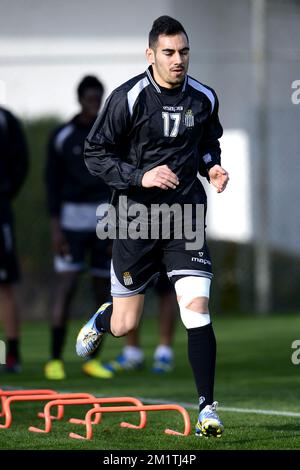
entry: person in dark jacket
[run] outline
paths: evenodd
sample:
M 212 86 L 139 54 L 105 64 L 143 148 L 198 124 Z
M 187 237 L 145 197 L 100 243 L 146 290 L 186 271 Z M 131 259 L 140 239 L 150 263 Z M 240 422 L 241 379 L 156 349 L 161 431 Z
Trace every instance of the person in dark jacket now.
M 20 272 L 16 247 L 14 231 L 14 217 L 12 207 L 12 202 L 18 194 L 25 180 L 28 170 L 28 149 L 23 129 L 19 119 L 6 109 L 0 106 L 0 309 L 3 322 L 6 339 L 6 362 L 5 369 L 9 372 L 20 372 L 21 368 L 20 345 L 20 328 L 19 311 L 15 294 L 15 284 L 20 280 Z
M 48 211 L 50 216 L 54 259 L 54 267 L 56 274 L 56 288 L 52 313 L 51 344 L 50 359 L 45 366 L 45 377 L 50 380 L 60 380 L 66 377 L 65 367 L 62 357 L 68 319 L 70 312 L 70 304 L 76 292 L 77 282 L 80 274 L 86 267 L 86 257 L 88 256 L 93 292 L 96 304 L 104 302 L 109 296 L 109 287 L 111 248 L 111 243 L 107 240 L 103 241 L 97 238 L 96 231 L 97 220 L 96 213 L 98 205 L 108 203 L 110 196 L 110 189 L 105 183 L 100 181 L 89 173 L 84 163 L 83 154 L 84 141 L 89 132 L 101 106 L 104 88 L 101 82 L 94 76 L 86 76 L 80 82 L 77 89 L 78 100 L 81 108 L 79 113 L 68 122 L 60 126 L 54 131 L 49 140 L 45 175 Z M 96 354 L 83 363 L 82 368 L 84 373 L 91 376 L 101 378 L 110 378 L 114 375 L 102 366 L 101 361 L 96 359 Z

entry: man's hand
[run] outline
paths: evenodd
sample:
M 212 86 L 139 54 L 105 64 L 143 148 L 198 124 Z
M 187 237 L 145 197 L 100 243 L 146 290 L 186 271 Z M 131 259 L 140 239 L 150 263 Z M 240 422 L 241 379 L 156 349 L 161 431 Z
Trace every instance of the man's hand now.
M 179 181 L 175 173 L 170 170 L 167 165 L 162 165 L 154 168 L 150 170 L 145 173 L 142 179 L 142 187 L 149 188 L 154 187 L 158 187 L 165 190 L 171 189 L 175 189 L 179 182 Z
M 224 169 L 219 165 L 214 165 L 208 172 L 210 180 L 210 181 L 217 189 L 217 193 L 220 193 L 224 191 L 226 187 L 229 180 L 229 176 L 226 170 Z

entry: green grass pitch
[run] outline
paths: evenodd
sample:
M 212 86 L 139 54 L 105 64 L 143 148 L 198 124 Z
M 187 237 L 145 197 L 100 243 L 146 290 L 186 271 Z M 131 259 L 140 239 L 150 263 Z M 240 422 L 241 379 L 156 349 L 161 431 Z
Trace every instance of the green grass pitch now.
M 291 344 L 296 339 L 300 339 L 300 315 L 287 314 L 262 318 L 246 316 L 217 316 L 214 321 L 218 347 L 215 399 L 219 401 L 219 413 L 225 425 L 225 433 L 221 439 L 207 439 L 195 437 L 193 431 L 189 437 L 168 436 L 163 433 L 166 427 L 183 430 L 182 417 L 175 411 L 149 412 L 147 427 L 142 430 L 121 429 L 118 422 L 125 419 L 137 423 L 137 414 L 104 414 L 101 424 L 94 427 L 94 435 L 92 441 L 76 441 L 68 437 L 69 431 L 84 432 L 84 427 L 68 423 L 67 419 L 54 423 L 50 434 L 35 434 L 28 432 L 28 426 L 42 424 L 36 413 L 43 408 L 43 403 L 28 403 L 16 404 L 12 406 L 13 422 L 8 430 L 0 429 L 0 449 L 61 450 L 89 449 L 122 450 L 175 450 L 300 449 L 300 416 L 290 416 L 228 411 L 227 407 L 259 410 L 286 411 L 300 413 L 300 365 L 292 364 L 291 357 L 292 353 Z M 173 403 L 198 403 L 195 388 L 187 358 L 186 333 L 179 321 L 174 344 L 176 368 L 167 375 L 159 376 L 151 373 L 152 355 L 157 341 L 157 322 L 147 315 L 142 322 L 141 340 L 146 356 L 146 368 L 138 372 L 124 372 L 109 380 L 92 379 L 83 375 L 80 360 L 74 353 L 75 338 L 82 322 L 73 320 L 70 324 L 65 353 L 67 380 L 52 383 L 44 379 L 43 366 L 48 357 L 49 329 L 46 322 L 24 323 L 22 348 L 23 372 L 17 376 L 0 373 L 0 386 L 23 388 L 53 388 L 59 391 L 91 392 L 100 396 L 121 396 L 127 395 Z M 123 344 L 123 339 L 107 338 L 102 353 L 102 360 L 109 360 L 118 354 Z M 83 416 L 86 409 L 67 407 L 66 417 Z M 197 418 L 197 409 L 187 408 L 191 417 L 192 431 Z M 4 336 L 0 330 L 0 340 Z

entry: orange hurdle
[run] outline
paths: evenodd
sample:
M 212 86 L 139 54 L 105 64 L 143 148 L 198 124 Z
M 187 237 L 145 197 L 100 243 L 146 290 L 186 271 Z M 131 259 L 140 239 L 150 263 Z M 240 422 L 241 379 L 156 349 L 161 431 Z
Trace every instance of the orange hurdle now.
M 53 406 L 79 405 L 90 404 L 116 403 L 120 403 L 127 402 L 132 403 L 137 406 L 143 406 L 142 402 L 136 398 L 132 397 L 112 397 L 110 398 L 103 398 L 81 399 L 54 399 L 50 401 L 46 404 L 44 408 L 45 424 L 45 429 L 42 429 L 32 426 L 29 427 L 29 431 L 33 432 L 44 433 L 50 433 L 52 426 L 51 415 L 50 413 Z M 138 429 L 144 428 L 146 425 L 146 415 L 145 411 L 140 410 L 140 423 L 136 425 L 126 422 L 119 423 L 122 428 L 123 427 Z M 82 424 L 86 424 L 85 420 L 74 418 L 72 418 L 68 421 L 71 423 Z M 98 424 L 101 418 L 101 414 L 99 412 L 96 416 L 100 418 L 96 421 L 96 420 L 91 424 Z
M 4 405 L 6 398 L 11 396 L 30 395 L 57 394 L 57 392 L 51 389 L 43 389 L 21 390 L 4 390 L 0 389 L 1 407 L 0 413 L 0 417 L 5 416 L 5 412 L 3 411 Z M 58 408 L 58 412 L 57 416 L 51 416 L 51 419 L 61 419 L 63 416 L 63 407 L 59 406 Z
M 156 405 L 128 406 L 104 407 L 94 408 L 88 411 L 85 418 L 86 432 L 86 437 L 80 435 L 72 432 L 69 435 L 71 438 L 78 439 L 90 440 L 93 435 L 92 422 L 91 420 L 93 415 L 98 413 L 119 412 L 128 412 L 151 411 L 174 410 L 179 411 L 183 417 L 184 421 L 184 431 L 183 433 L 169 429 L 165 429 L 165 434 L 185 436 L 189 435 L 190 431 L 190 418 L 188 412 L 182 406 L 175 404 L 170 404 L 168 405 Z
M 52 393 L 50 394 L 40 394 L 24 395 L 26 394 L 15 396 L 10 396 L 6 398 L 3 405 L 3 409 L 5 417 L 5 423 L 0 425 L 0 429 L 6 429 L 10 427 L 12 422 L 12 417 L 10 405 L 14 402 L 23 401 L 42 401 L 46 400 L 48 401 L 57 398 L 63 399 L 67 399 L 74 398 L 72 399 L 81 398 L 97 399 L 93 395 L 86 393 L 67 393 L 63 394 L 57 393 Z M 101 417 L 100 415 L 94 422 L 93 424 L 97 424 L 100 421 Z M 63 404 L 61 404 L 62 412 L 62 418 L 64 410 Z M 96 402 L 95 404 L 96 408 L 100 407 Z

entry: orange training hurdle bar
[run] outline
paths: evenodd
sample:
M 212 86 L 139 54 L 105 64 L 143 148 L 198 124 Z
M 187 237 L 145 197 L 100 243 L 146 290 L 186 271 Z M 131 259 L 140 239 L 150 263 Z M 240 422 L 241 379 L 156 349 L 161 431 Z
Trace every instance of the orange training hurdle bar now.
M 11 396 L 30 395 L 57 394 L 57 392 L 51 389 L 47 389 L 15 390 L 4 390 L 0 389 L 1 407 L 0 413 L 0 417 L 5 416 L 3 409 L 6 398 Z M 58 415 L 56 416 L 52 416 L 52 419 L 61 419 L 62 415 L 61 415 L 63 408 L 64 407 L 58 407 Z
M 67 393 L 63 394 L 57 393 L 52 394 L 28 395 L 11 396 L 6 398 L 3 406 L 4 410 L 5 418 L 5 423 L 0 425 L 0 429 L 6 429 L 10 427 L 12 422 L 12 417 L 10 405 L 14 402 L 37 401 L 45 401 L 53 400 L 56 398 L 65 399 L 87 398 L 91 399 L 96 398 L 92 395 L 87 393 Z M 100 421 L 100 417 L 93 423 L 96 424 Z M 96 402 L 94 407 L 100 407 Z M 61 404 L 62 410 L 63 414 L 63 404 Z
M 91 420 L 93 415 L 98 413 L 119 412 L 129 412 L 150 411 L 177 410 L 183 416 L 185 429 L 183 433 L 178 432 L 171 429 L 165 429 L 166 434 L 186 436 L 190 434 L 190 418 L 188 412 L 182 406 L 175 404 L 169 404 L 167 405 L 153 405 L 131 406 L 127 406 L 105 407 L 94 408 L 88 411 L 85 418 L 86 428 L 86 437 L 80 435 L 72 432 L 68 435 L 72 438 L 77 439 L 83 439 L 90 440 L 93 435 L 92 422 Z
M 29 431 L 43 433 L 49 433 L 52 427 L 51 414 L 50 414 L 52 406 L 59 406 L 63 404 L 63 406 L 70 405 L 82 405 L 89 404 L 96 405 L 94 404 L 113 403 L 121 403 L 128 402 L 133 404 L 137 406 L 143 406 L 142 402 L 136 398 L 132 397 L 113 397 L 109 398 L 75 399 L 55 399 L 48 402 L 44 407 L 45 425 L 45 429 L 42 429 L 32 426 L 29 427 Z M 120 426 L 129 428 L 140 429 L 146 426 L 146 411 L 140 411 L 140 423 L 137 425 L 125 422 L 121 422 Z M 71 418 L 68 422 L 79 424 L 86 424 L 85 420 L 75 418 Z M 100 422 L 101 414 L 99 413 L 95 416 L 99 416 L 99 419 L 96 423 L 96 419 L 92 424 L 97 424 Z

